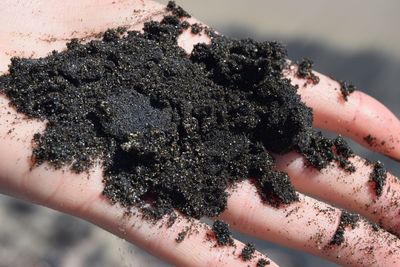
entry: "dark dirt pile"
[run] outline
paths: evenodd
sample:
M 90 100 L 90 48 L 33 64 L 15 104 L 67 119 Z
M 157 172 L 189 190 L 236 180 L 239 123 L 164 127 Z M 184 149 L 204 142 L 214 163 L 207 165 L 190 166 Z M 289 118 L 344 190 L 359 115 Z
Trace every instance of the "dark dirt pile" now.
M 312 111 L 302 103 L 295 87 L 281 73 L 287 66 L 287 55 L 283 46 L 275 42 L 257 42 L 251 39 L 235 40 L 214 34 L 211 45 L 198 44 L 189 57 L 177 44 L 177 36 L 190 25 L 186 22 L 181 22 L 180 17 L 190 16 L 183 10 L 171 2 L 167 9 L 173 13 L 159 22 L 152 21 L 145 24 L 143 33 L 133 31 L 124 33 L 124 29 L 110 30 L 103 34 L 103 38 L 84 44 L 75 39 L 69 43 L 66 51 L 53 53 L 47 57 L 38 59 L 13 58 L 7 75 L 0 77 L 0 87 L 17 110 L 31 117 L 49 121 L 45 132 L 34 136 L 35 145 L 33 156 L 37 165 L 47 161 L 56 168 L 71 164 L 73 171 L 80 172 L 88 170 L 98 158 L 104 165 L 104 195 L 126 207 L 135 206 L 142 208 L 150 217 L 159 218 L 175 209 L 191 217 L 214 216 L 225 210 L 227 198 L 226 188 L 231 184 L 250 177 L 254 179 L 264 200 L 276 206 L 296 201 L 298 197 L 286 173 L 274 171 L 274 160 L 268 151 L 282 154 L 294 150 L 304 154 L 312 166 L 322 169 L 335 160 L 350 172 L 355 169 L 346 159 L 353 154 L 342 139 L 328 140 L 312 128 Z

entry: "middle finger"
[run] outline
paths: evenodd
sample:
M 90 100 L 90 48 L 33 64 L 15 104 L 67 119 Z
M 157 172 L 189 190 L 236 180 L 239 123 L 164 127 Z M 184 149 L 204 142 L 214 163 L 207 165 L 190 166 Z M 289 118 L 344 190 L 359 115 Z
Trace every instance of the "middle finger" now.
M 374 227 L 364 219 L 344 212 L 327 204 L 300 194 L 300 201 L 277 208 L 264 204 L 257 193 L 257 189 L 247 181 L 239 184 L 228 199 L 228 208 L 220 217 L 229 222 L 233 228 L 253 236 L 289 247 L 302 250 L 346 266 L 398 266 L 400 262 L 400 240 L 393 235 L 379 228 Z M 347 218 L 357 219 L 354 224 L 346 223 Z
M 383 175 L 383 184 L 380 189 L 380 194 L 377 190 L 377 186 L 371 178 L 374 166 L 363 159 L 356 157 L 349 159 L 356 167 L 356 171 L 352 173 L 345 171 L 336 164 L 332 164 L 325 169 L 319 171 L 312 167 L 308 166 L 304 158 L 296 153 L 292 153 L 284 156 L 276 156 L 276 162 L 278 169 L 287 172 L 291 178 L 292 183 L 297 190 L 305 194 L 310 195 L 352 211 L 356 212 L 365 216 L 371 220 L 377 222 L 389 231 L 399 236 L 400 232 L 400 182 L 398 178 L 388 173 L 386 178 Z

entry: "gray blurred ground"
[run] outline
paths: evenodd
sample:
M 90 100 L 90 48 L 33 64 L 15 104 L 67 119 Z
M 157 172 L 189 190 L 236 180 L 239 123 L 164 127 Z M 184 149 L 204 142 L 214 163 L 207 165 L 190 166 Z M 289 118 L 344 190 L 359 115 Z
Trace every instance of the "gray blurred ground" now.
M 255 0 L 250 1 L 228 0 L 213 1 L 209 0 L 195 1 L 183 0 L 177 1 L 196 17 L 210 25 L 225 35 L 236 37 L 253 37 L 259 39 L 275 39 L 284 41 L 287 45 L 290 57 L 296 61 L 304 57 L 312 58 L 316 62 L 315 69 L 343 80 L 349 80 L 390 107 L 396 115 L 400 116 L 400 92 L 397 81 L 400 74 L 400 18 L 398 14 L 400 7 L 400 1 L 392 0 L 381 1 L 345 0 L 335 1 L 321 0 L 293 1 L 285 0 L 277 1 Z M 0 195 L 0 267 L 22 267 L 29 266 L 57 267 L 104 266 L 167 266 L 139 249 L 85 222 L 57 212 Z M 336 266 L 308 255 L 276 246 L 238 234 L 237 237 L 245 241 L 252 240 L 259 249 L 275 259 L 283 266 Z M 399 165 L 392 161 L 353 144 L 356 151 L 366 157 L 382 160 L 393 173 L 400 175 Z

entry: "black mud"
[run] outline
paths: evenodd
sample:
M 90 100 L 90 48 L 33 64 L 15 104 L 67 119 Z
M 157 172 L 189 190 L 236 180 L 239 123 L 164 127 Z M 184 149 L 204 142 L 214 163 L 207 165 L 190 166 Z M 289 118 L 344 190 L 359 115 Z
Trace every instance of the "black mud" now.
M 344 241 L 344 234 L 347 227 L 351 227 L 353 229 L 357 226 L 359 219 L 360 221 L 360 216 L 357 214 L 353 214 L 346 211 L 342 211 L 339 224 L 337 229 L 332 239 L 329 244 L 332 245 L 337 245 L 337 246 L 341 245 Z
M 275 42 L 258 42 L 250 39 L 234 40 L 217 35 L 208 29 L 204 31 L 213 35 L 212 44 L 197 44 L 189 57 L 177 44 L 177 36 L 190 26 L 178 18 L 190 16 L 171 1 L 166 9 L 173 13 L 159 22 L 152 21 L 145 24 L 143 33 L 132 31 L 122 37 L 123 29 L 110 30 L 104 33 L 102 40 L 95 40 L 85 44 L 76 39 L 69 43 L 66 51 L 54 52 L 47 57 L 38 59 L 13 58 L 7 75 L 0 76 L 0 88 L 9 98 L 12 106 L 29 117 L 48 121 L 45 132 L 35 134 L 33 158 L 36 165 L 46 162 L 56 168 L 68 165 L 76 172 L 88 171 L 100 159 L 104 168 L 104 196 L 127 207 L 137 206 L 152 218 L 158 219 L 176 209 L 190 217 L 216 216 L 226 208 L 228 185 L 253 177 L 263 199 L 274 206 L 294 202 L 299 199 L 286 174 L 274 170 L 274 160 L 269 151 L 281 154 L 293 151 L 301 152 L 314 167 L 321 169 L 335 161 L 350 172 L 354 169 L 348 159 L 353 154 L 341 138 L 329 140 L 312 128 L 312 110 L 303 104 L 295 88 L 281 73 L 287 66 L 287 54 L 282 44 Z
M 382 194 L 384 186 L 386 182 L 387 176 L 387 172 L 385 168 L 383 163 L 379 161 L 378 161 L 374 164 L 372 173 L 370 175 L 370 180 L 374 183 L 375 187 L 375 191 L 377 196 L 380 197 Z

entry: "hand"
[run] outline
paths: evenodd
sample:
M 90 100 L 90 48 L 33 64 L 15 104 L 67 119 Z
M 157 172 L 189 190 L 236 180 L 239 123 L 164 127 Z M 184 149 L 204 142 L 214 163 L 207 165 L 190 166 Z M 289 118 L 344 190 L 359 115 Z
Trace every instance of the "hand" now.
M 389 175 L 382 194 L 378 199 L 369 182 L 371 167 L 365 165 L 363 159 L 355 157 L 351 161 L 358 167 L 355 173 L 350 174 L 337 167 L 331 167 L 318 171 L 305 165 L 305 160 L 295 152 L 284 156 L 277 156 L 277 164 L 280 169 L 288 172 L 294 185 L 300 193 L 300 201 L 277 209 L 262 202 L 253 186 L 247 182 L 241 183 L 228 199 L 228 208 L 220 217 L 242 232 L 294 248 L 304 250 L 344 265 L 393 266 L 400 265 L 400 220 L 399 216 L 400 182 L 394 177 Z M 102 170 L 97 166 L 89 173 L 75 174 L 70 172 L 67 167 L 61 170 L 54 170 L 46 164 L 31 169 L 32 139 L 34 134 L 44 130 L 45 123 L 26 118 L 8 106 L 8 99 L 0 96 L 0 191 L 83 218 L 131 242 L 141 246 L 157 256 L 179 266 L 252 266 L 261 255 L 257 254 L 252 263 L 242 261 L 239 255 L 243 244 L 235 240 L 237 247 L 214 247 L 215 241 L 206 239 L 209 228 L 199 222 L 190 222 L 182 217 L 168 230 L 164 221 L 154 224 L 144 220 L 139 215 L 125 216 L 123 208 L 111 204 L 103 195 Z M 140 29 L 144 21 L 160 19 L 165 12 L 163 6 L 153 2 L 136 0 L 128 1 L 94 0 L 70 1 L 31 1 L 27 4 L 20 4 L 11 0 L 5 0 L 0 3 L 0 25 L 4 25 L 0 32 L 0 72 L 6 72 L 11 56 L 44 56 L 54 49 L 61 50 L 70 38 L 91 38 L 97 33 L 113 27 L 128 26 L 132 29 Z M 338 83 L 327 77 L 317 73 L 320 79 L 319 84 L 304 86 L 305 81 L 296 77 L 294 68 L 286 73 L 298 87 L 302 98 L 314 111 L 314 126 L 346 135 L 369 147 L 362 138 L 370 134 L 375 137 L 375 145 L 370 148 L 400 160 L 400 124 L 397 118 L 381 104 L 361 92 L 356 92 L 350 95 L 348 102 L 344 102 L 339 91 Z M 341 211 L 326 202 L 356 212 L 381 225 L 384 229 L 375 231 L 369 222 L 362 220 L 355 229 L 347 228 L 344 233 L 345 242 L 340 246 L 329 245 L 338 227 Z M 189 52 L 196 42 L 209 42 L 205 35 L 197 36 L 185 31 L 180 38 L 180 44 Z M 198 224 L 197 231 L 178 244 L 175 239 L 180 231 L 193 224 Z

